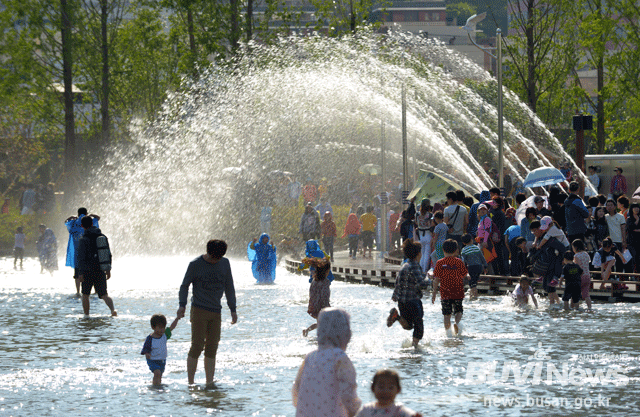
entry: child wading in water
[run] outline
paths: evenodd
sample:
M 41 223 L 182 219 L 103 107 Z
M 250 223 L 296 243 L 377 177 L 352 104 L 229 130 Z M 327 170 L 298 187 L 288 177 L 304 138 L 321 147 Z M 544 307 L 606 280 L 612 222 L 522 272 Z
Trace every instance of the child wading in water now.
M 390 327 L 398 320 L 402 327 L 407 330 L 413 329 L 413 339 L 412 343 L 415 348 L 424 335 L 423 316 L 423 307 L 421 299 L 422 295 L 421 288 L 427 285 L 423 272 L 420 265 L 421 253 L 421 244 L 410 239 L 406 239 L 403 244 L 403 249 L 404 255 L 409 261 L 404 263 L 396 278 L 394 291 L 392 296 L 392 300 L 397 302 L 400 313 L 396 308 L 392 308 L 387 319 L 387 326 Z
M 437 262 L 433 272 L 434 278 L 432 297 L 432 303 L 434 303 L 439 289 L 441 298 L 441 305 L 445 330 L 449 331 L 451 324 L 450 320 L 453 312 L 455 318 L 454 329 L 454 334 L 459 334 L 459 324 L 462 318 L 463 310 L 462 302 L 464 298 L 464 290 L 463 281 L 468 273 L 467 269 L 462 260 L 456 257 L 458 250 L 457 242 L 452 239 L 447 239 L 442 246 L 445 257 L 441 259 Z
M 479 277 L 482 272 L 486 272 L 488 268 L 488 265 L 480 248 L 476 245 L 469 233 L 462 236 L 462 242 L 464 246 L 461 251 L 461 258 L 464 262 L 467 268 L 469 275 L 469 301 L 474 300 L 478 298 L 478 294 L 477 285 Z
M 318 316 L 318 348 L 306 356 L 297 374 L 292 391 L 293 403 L 296 408 L 296 416 L 314 416 L 353 417 L 361 406 L 361 401 L 357 395 L 356 371 L 345 351 L 351 338 L 350 321 L 349 315 L 345 310 L 336 308 L 324 308 Z
M 517 307 L 523 307 L 528 305 L 528 300 L 530 296 L 537 310 L 538 306 L 537 301 L 533 293 L 530 280 L 526 275 L 522 275 L 520 279 L 519 284 L 515 288 L 512 297 L 515 301 Z
M 356 417 L 422 417 L 422 415 L 400 404 L 395 405 L 395 397 L 401 392 L 400 379 L 397 371 L 386 369 L 376 371 L 372 382 L 371 389 L 377 401 L 365 405 L 357 412 Z
M 572 247 L 574 254 L 574 263 L 578 265 L 582 269 L 581 284 L 581 297 L 587 303 L 588 311 L 592 311 L 592 305 L 590 295 L 591 278 L 589 269 L 589 265 L 591 260 L 589 255 L 586 251 L 584 242 L 579 239 L 575 239 L 572 243 Z
M 166 328 L 167 322 L 166 317 L 160 314 L 156 314 L 151 317 L 150 323 L 153 331 L 145 341 L 141 354 L 145 355 L 149 368 L 153 374 L 153 385 L 161 385 L 162 375 L 165 369 L 167 353 L 167 348 L 166 344 L 178 322 L 180 318 L 176 318 L 172 323 L 169 328 Z
M 564 309 L 569 310 L 569 300 L 571 300 L 571 308 L 576 310 L 579 306 L 579 303 L 581 296 L 582 275 L 583 271 L 581 267 L 574 263 L 574 254 L 568 251 L 564 254 L 562 275 L 560 279 L 560 285 L 562 285 L 562 280 L 566 281 L 565 290 L 562 299 L 564 303 Z
M 331 264 L 328 259 L 312 258 L 307 258 L 302 261 L 314 267 L 313 276 L 309 291 L 309 295 L 308 314 L 312 317 L 317 320 L 321 310 L 326 307 L 330 307 L 330 281 L 327 276 L 331 269 Z M 317 322 L 303 330 L 302 334 L 306 337 L 310 331 L 315 330 L 318 326 Z

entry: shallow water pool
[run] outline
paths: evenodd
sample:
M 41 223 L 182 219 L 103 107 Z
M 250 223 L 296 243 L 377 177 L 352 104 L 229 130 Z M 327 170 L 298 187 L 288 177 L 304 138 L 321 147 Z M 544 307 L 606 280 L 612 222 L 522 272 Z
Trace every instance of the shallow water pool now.
M 26 260 L 24 271 L 13 271 L 12 259 L 0 259 L 0 415 L 29 416 L 87 415 L 106 416 L 155 415 L 294 416 L 290 388 L 304 355 L 315 348 L 315 332 L 305 339 L 300 332 L 313 321 L 306 313 L 309 283 L 306 277 L 292 275 L 279 268 L 275 286 L 255 286 L 248 261 L 232 261 L 237 295 L 239 322 L 232 326 L 224 300 L 222 337 L 217 358 L 215 388 L 187 387 L 185 367 L 190 338 L 189 319 L 182 319 L 168 344 L 169 355 L 162 388 L 151 387 L 152 376 L 139 350 L 150 331 L 149 318 L 153 313 L 164 313 L 171 322 L 178 308 L 178 290 L 190 257 L 132 257 L 117 260 L 108 286 L 119 316 L 111 319 L 108 308 L 96 296 L 91 296 L 91 319 L 83 318 L 81 303 L 75 296 L 71 268 L 63 268 L 52 276 L 42 273 L 35 259 Z M 411 334 L 396 326 L 387 329 L 385 322 L 391 304 L 391 288 L 333 282 L 331 305 L 347 309 L 351 313 L 353 337 L 347 351 L 357 370 L 360 397 L 366 402 L 374 400 L 369 385 L 375 370 L 386 366 L 399 370 L 402 380 L 402 392 L 396 400 L 427 416 L 479 415 L 506 416 L 531 415 L 633 415 L 638 408 L 640 328 L 640 304 L 595 304 L 595 313 L 548 310 L 546 300 L 541 300 L 541 310 L 517 310 L 503 297 L 483 297 L 465 305 L 462 336 L 448 338 L 443 329 L 439 300 L 433 306 L 425 296 L 425 338 L 417 351 L 409 346 Z M 205 382 L 201 360 L 195 382 Z

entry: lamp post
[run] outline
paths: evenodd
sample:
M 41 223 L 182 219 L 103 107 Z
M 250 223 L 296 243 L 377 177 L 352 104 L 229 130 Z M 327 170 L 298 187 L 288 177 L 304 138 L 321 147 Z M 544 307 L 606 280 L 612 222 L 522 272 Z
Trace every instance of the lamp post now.
M 468 36 L 471 43 L 483 52 L 496 59 L 497 63 L 496 71 L 498 86 L 498 98 L 497 102 L 498 112 L 498 186 L 502 189 L 504 186 L 504 175 L 503 177 L 504 163 L 503 104 L 502 71 L 502 36 L 501 29 L 497 27 L 496 34 L 496 55 L 493 55 L 489 50 L 478 45 L 471 36 L 471 33 L 476 31 L 475 27 L 478 22 L 484 19 L 486 12 L 479 15 L 474 15 L 469 18 L 463 29 L 467 30 Z

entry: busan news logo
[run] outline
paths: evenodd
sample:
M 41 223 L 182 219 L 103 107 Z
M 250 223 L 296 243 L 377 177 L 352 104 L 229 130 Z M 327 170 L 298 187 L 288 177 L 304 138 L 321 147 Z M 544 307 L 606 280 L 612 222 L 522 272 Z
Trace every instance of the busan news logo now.
M 550 385 L 555 384 L 579 386 L 592 385 L 605 385 L 623 386 L 629 384 L 629 379 L 624 368 L 615 362 L 631 359 L 627 356 L 608 354 L 579 355 L 579 359 L 588 360 L 602 360 L 613 364 L 602 367 L 592 368 L 583 366 L 574 362 L 565 361 L 558 364 L 553 362 L 540 341 L 537 348 L 531 356 L 529 356 L 524 364 L 517 361 L 503 361 L 501 368 L 498 361 L 480 362 L 470 362 L 467 368 L 466 379 L 467 383 L 475 385 L 512 382 L 516 385 L 539 385 L 543 383 Z

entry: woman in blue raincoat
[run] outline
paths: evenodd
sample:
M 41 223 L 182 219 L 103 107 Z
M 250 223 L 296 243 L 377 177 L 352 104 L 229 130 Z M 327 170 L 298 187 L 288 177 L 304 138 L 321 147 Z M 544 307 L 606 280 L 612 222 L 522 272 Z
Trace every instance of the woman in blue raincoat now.
M 271 244 L 269 234 L 263 233 L 258 240 L 255 237 L 249 245 L 247 250 L 249 260 L 252 261 L 252 270 L 254 278 L 256 279 L 258 283 L 273 283 L 275 279 L 276 265 L 277 264 L 276 249 L 275 245 Z

